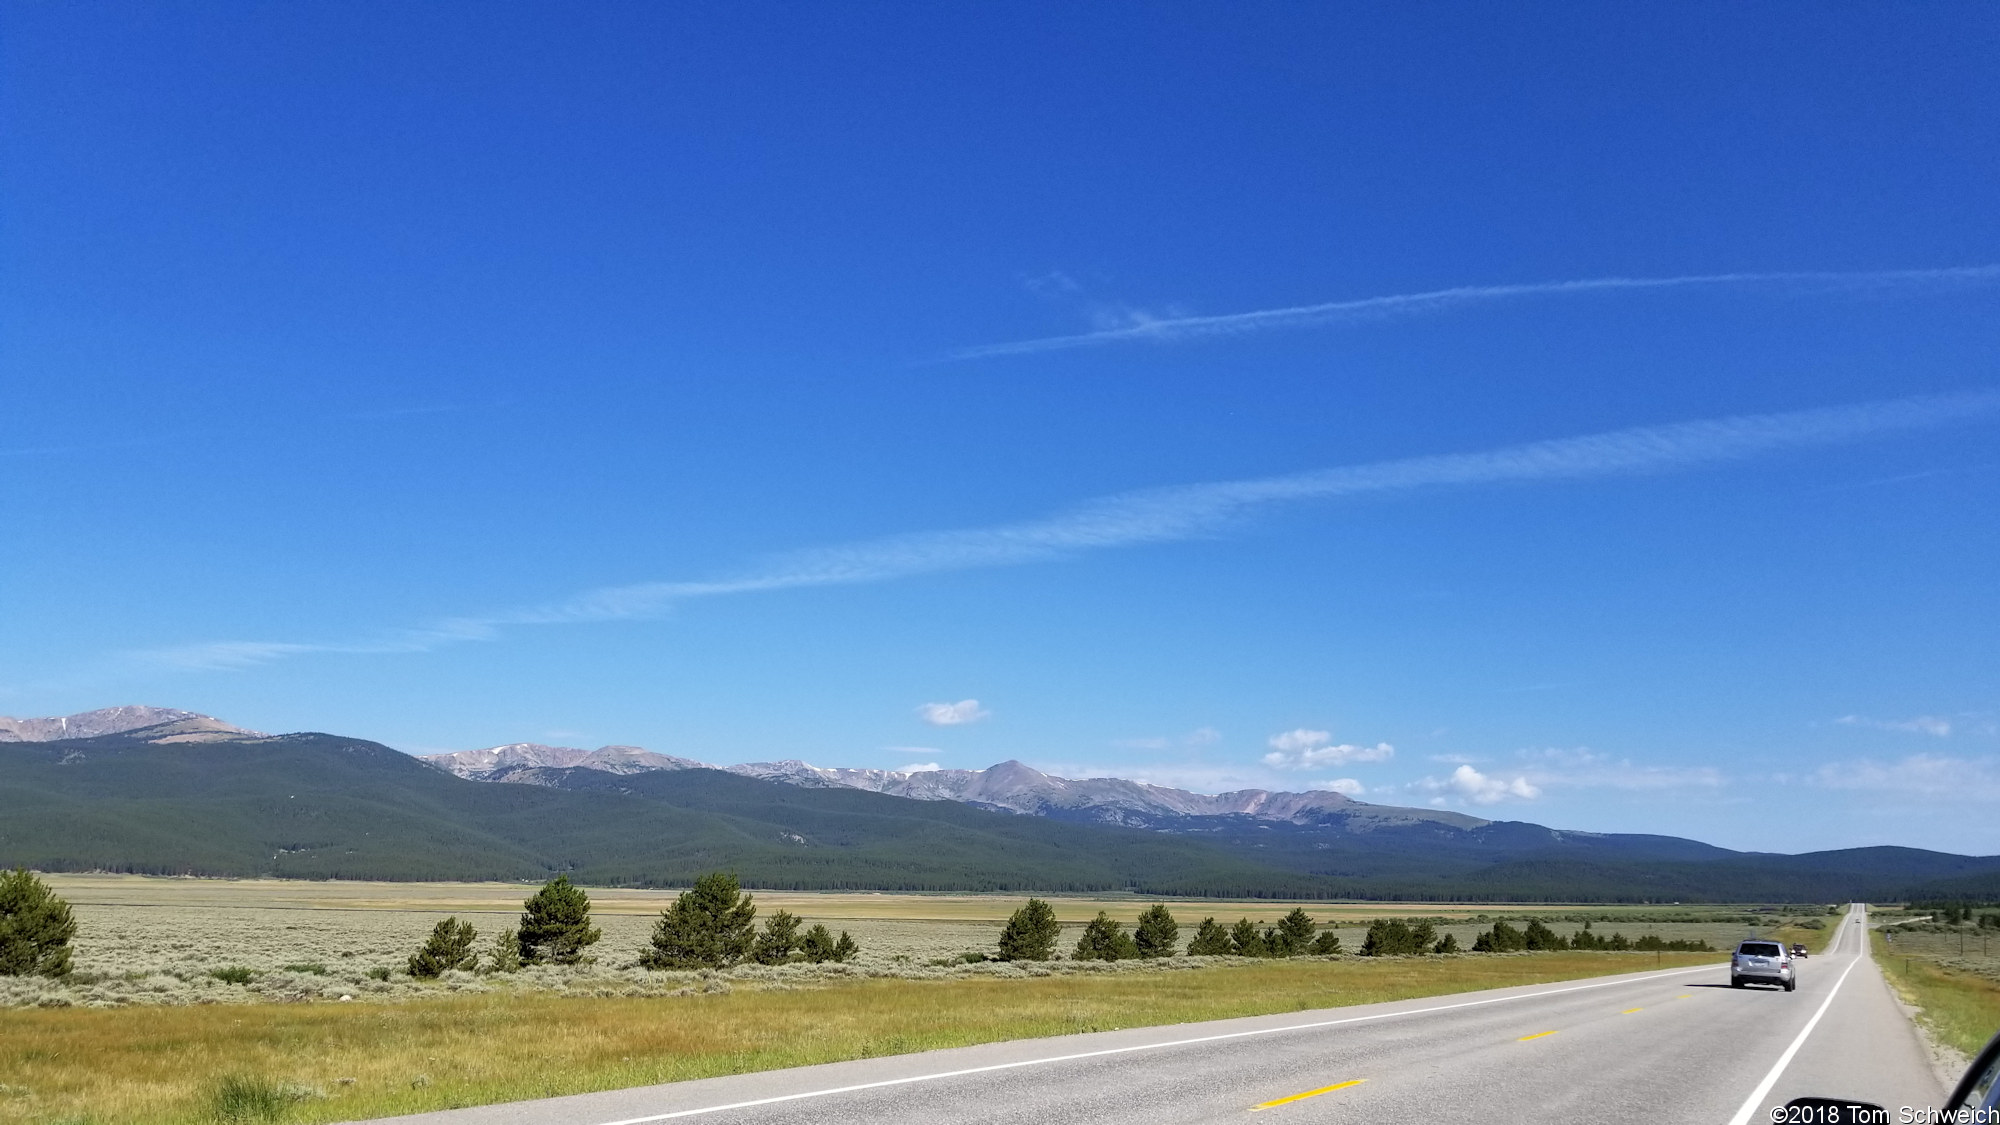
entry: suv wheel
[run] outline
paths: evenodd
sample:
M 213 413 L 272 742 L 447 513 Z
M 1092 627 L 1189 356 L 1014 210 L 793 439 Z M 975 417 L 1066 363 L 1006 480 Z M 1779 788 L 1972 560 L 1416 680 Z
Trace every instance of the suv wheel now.
M 1744 984 L 1740 977 L 1731 976 L 1730 985 L 1733 988 L 1743 988 Z
M 1784 981 L 1784 990 L 1787 992 L 1791 992 L 1795 990 L 1796 982 L 1791 980 Z

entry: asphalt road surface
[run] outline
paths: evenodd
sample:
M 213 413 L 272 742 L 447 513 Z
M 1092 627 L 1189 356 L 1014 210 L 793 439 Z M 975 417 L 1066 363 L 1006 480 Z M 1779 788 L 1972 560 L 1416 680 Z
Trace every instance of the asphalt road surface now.
M 1865 916 L 1857 905 L 1826 954 L 1803 961 L 1797 991 L 1728 987 L 1726 965 L 1674 970 L 1349 1008 L 1021 1041 L 398 1118 L 423 1125 L 635 1125 L 692 1119 L 706 1125 L 861 1125 L 867 1123 L 1038 1125 L 1073 1122 L 1239 1122 L 1272 1125 L 1314 1122 L 1646 1123 L 1650 1125 L 1743 1125 L 1771 1121 L 1769 1109 L 1804 1094 L 1860 1098 L 1892 1108 L 1942 1105 L 1944 1096 L 1920 1043 L 1867 952 Z

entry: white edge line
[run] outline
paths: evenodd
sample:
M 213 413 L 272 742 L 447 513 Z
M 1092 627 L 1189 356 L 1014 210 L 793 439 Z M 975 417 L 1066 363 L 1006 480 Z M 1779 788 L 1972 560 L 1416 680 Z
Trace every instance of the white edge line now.
M 1863 956 L 1859 953 L 1841 975 L 1823 1003 L 1794 1040 L 1779 1058 L 1773 1067 L 1729 1121 L 1729 1125 L 1747 1125 L 1771 1089 L 1799 1051 L 1828 1009 L 1851 972 L 1862 962 Z
M 1657 972 L 1536 992 L 1385 1013 L 1234 1032 L 989 1065 L 886 1080 L 604 1122 L 599 1125 L 635 1125 L 800 1100 L 1013 1069 L 1242 1038 L 1324 1028 L 1339 1025 L 1389 1019 L 1553 995 L 1713 970 L 1714 964 L 1685 969 Z

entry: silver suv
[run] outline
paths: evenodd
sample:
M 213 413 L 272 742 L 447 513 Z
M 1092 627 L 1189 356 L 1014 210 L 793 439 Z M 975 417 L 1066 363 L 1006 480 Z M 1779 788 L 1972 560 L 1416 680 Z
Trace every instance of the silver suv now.
M 1785 991 L 1794 991 L 1796 984 L 1792 958 L 1781 944 L 1775 941 L 1750 940 L 1739 943 L 1732 957 L 1730 982 L 1732 987 L 1740 988 L 1749 983 L 1756 983 L 1780 985 Z

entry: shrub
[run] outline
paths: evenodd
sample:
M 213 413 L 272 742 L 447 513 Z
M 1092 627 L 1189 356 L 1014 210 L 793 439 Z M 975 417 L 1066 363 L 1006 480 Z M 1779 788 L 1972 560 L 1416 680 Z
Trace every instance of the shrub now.
M 1268 948 L 1262 935 L 1254 924 L 1248 918 L 1244 918 L 1230 928 L 1231 952 L 1238 956 L 1246 956 L 1259 957 L 1267 955 Z
M 758 963 L 768 965 L 782 964 L 791 960 L 799 944 L 798 930 L 801 919 L 785 910 L 779 909 L 767 918 L 764 931 L 756 937 L 752 952 L 753 959 Z
M 1327 930 L 1317 934 L 1310 947 L 1310 952 L 1315 955 L 1326 956 L 1342 953 L 1341 940 L 1333 930 Z
M 1164 904 L 1156 903 L 1141 913 L 1135 932 L 1134 941 L 1138 956 L 1144 958 L 1170 957 L 1174 955 L 1179 928 L 1171 913 Z
M 240 984 L 248 984 L 255 974 L 249 968 L 238 966 L 227 966 L 209 971 L 208 975 L 214 979 L 227 983 Z
M 450 970 L 470 970 L 475 967 L 478 956 L 473 947 L 477 932 L 470 923 L 457 920 L 454 915 L 438 922 L 430 936 L 418 952 L 410 957 L 407 971 L 412 978 L 433 979 Z
M 324 976 L 329 975 L 329 970 L 323 963 L 310 962 L 287 964 L 281 967 L 285 972 Z
M 1187 952 L 1189 956 L 1208 956 L 1227 955 L 1233 952 L 1228 929 L 1222 926 L 1212 917 L 1207 917 L 1202 921 L 1188 947 Z
M 391 968 L 378 966 L 368 970 L 367 975 L 372 979 L 385 982 L 389 980 L 392 974 Z
M 1061 930 L 1052 908 L 1043 900 L 1032 898 L 1011 916 L 998 941 L 998 959 L 1002 961 L 1047 961 L 1053 957 L 1055 942 Z
M 737 877 L 723 871 L 702 876 L 690 890 L 681 893 L 673 904 L 663 911 L 655 926 L 650 948 L 641 953 L 640 964 L 647 969 L 679 969 L 722 968 L 735 965 L 751 955 L 755 942 L 754 918 L 756 912 L 751 895 L 741 892 Z
M 1138 957 L 1139 952 L 1133 938 L 1125 933 L 1121 924 L 1110 918 L 1106 912 L 1101 912 L 1087 925 L 1074 950 L 1073 957 L 1077 960 L 1113 961 Z
M 573 965 L 583 962 L 585 948 L 599 940 L 601 932 L 589 925 L 590 898 L 583 890 L 570 883 L 567 875 L 561 875 L 549 882 L 525 902 L 517 936 L 523 963 Z
M 56 978 L 67 976 L 72 971 L 69 944 L 77 929 L 68 904 L 34 874 L 23 867 L 0 875 L 0 975 L 13 976 L 35 975 Z
M 496 935 L 488 954 L 487 971 L 505 973 L 517 972 L 522 968 L 523 960 L 518 931 L 512 927 L 501 931 Z
M 291 1106 L 311 1096 L 309 1092 L 294 1086 L 277 1084 L 258 1078 L 231 1074 L 223 1078 L 216 1087 L 211 1099 L 215 1114 L 221 1121 L 230 1123 L 280 1120 Z

